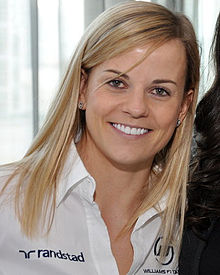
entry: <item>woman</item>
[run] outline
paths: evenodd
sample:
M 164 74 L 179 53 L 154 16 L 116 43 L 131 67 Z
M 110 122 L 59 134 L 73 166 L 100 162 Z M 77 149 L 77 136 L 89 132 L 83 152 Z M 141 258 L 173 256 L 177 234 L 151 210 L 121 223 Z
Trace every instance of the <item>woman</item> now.
M 110 274 L 138 274 L 160 272 L 171 272 L 177 274 L 176 252 L 181 236 L 185 203 L 185 192 L 193 116 L 196 103 L 199 74 L 199 54 L 195 36 L 191 23 L 182 15 L 174 14 L 160 5 L 139 1 L 135 1 L 118 5 L 108 10 L 101 15 L 90 25 L 80 42 L 71 62 L 58 94 L 51 108 L 45 123 L 26 155 L 20 162 L 2 168 L 1 176 L 3 205 L 1 212 L 1 246 L 6 248 L 0 252 L 0 271 L 6 274 L 14 274 L 16 269 L 22 274 Z
M 215 68 L 215 77 L 212 86 L 203 98 L 197 107 L 195 123 L 198 151 L 193 164 L 193 170 L 188 191 L 188 209 L 186 217 L 186 228 L 183 240 L 182 250 L 180 260 L 180 274 L 194 275 L 198 274 L 203 275 L 207 274 L 212 275 L 220 274 L 220 251 L 219 247 L 220 243 L 220 188 L 219 184 L 220 178 L 220 13 L 216 22 L 215 34 L 212 45 Z

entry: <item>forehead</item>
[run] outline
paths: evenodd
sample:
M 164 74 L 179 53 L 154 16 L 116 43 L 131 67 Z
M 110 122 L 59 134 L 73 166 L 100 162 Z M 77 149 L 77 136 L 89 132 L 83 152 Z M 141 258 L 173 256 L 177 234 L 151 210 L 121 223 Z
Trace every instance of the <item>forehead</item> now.
M 97 71 L 102 72 L 111 69 L 115 69 L 122 73 L 127 72 L 132 75 L 136 73 L 137 76 L 143 75 L 143 77 L 150 76 L 154 77 L 155 76 L 160 77 L 185 78 L 186 68 L 186 57 L 185 48 L 182 42 L 178 39 L 174 39 L 165 43 L 161 46 L 155 49 L 152 48 L 152 45 L 148 45 L 140 47 L 136 47 L 129 51 L 118 55 L 110 59 L 105 61 L 99 65 L 95 67 Z

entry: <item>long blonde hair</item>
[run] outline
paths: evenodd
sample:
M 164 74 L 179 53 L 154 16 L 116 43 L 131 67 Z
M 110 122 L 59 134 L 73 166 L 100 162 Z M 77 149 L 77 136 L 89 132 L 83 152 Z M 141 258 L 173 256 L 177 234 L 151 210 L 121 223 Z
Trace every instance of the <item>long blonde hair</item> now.
M 59 177 L 65 162 L 70 145 L 75 138 L 79 130 L 84 131 L 85 121 L 77 107 L 82 69 L 88 73 L 95 66 L 105 61 L 137 46 L 143 46 L 151 42 L 153 49 L 172 39 L 178 38 L 184 45 L 187 58 L 187 67 L 185 89 L 186 93 L 190 88 L 194 90 L 194 98 L 184 122 L 175 132 L 169 144 L 155 159 L 155 164 L 163 164 L 163 169 L 157 176 L 157 180 L 145 197 L 141 205 L 129 223 L 128 228 L 132 225 L 143 212 L 152 207 L 156 206 L 165 193 L 169 190 L 166 207 L 162 221 L 164 247 L 174 240 L 176 232 L 181 235 L 183 224 L 185 205 L 186 187 L 192 130 L 197 95 L 199 76 L 199 53 L 195 35 L 192 25 L 186 17 L 180 14 L 174 14 L 162 6 L 148 2 L 134 1 L 114 6 L 97 17 L 85 32 L 76 49 L 57 95 L 52 104 L 45 122 L 23 159 L 14 164 L 15 169 L 4 188 L 2 192 L 7 188 L 12 178 L 16 176 L 17 182 L 15 193 L 15 209 L 23 231 L 28 237 L 32 237 L 39 233 L 39 221 L 46 225 L 48 232 L 52 224 L 55 210 L 57 186 L 59 182 Z M 176 224 L 179 219 L 180 225 L 176 231 Z

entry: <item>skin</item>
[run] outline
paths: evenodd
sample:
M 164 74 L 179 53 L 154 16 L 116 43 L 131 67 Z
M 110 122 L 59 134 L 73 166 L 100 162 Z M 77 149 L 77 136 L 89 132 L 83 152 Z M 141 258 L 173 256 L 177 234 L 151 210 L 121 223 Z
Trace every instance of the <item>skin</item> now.
M 129 271 L 133 258 L 133 250 L 130 240 L 131 231 L 120 238 L 116 238 L 128 221 L 141 200 L 141 192 L 148 182 L 149 175 L 154 157 L 169 141 L 176 127 L 177 119 L 183 121 L 192 100 L 192 91 L 188 91 L 184 97 L 184 91 L 186 67 L 186 59 L 184 46 L 179 40 L 175 39 L 166 43 L 152 53 L 140 64 L 125 74 L 118 76 L 118 74 L 126 71 L 142 58 L 144 53 L 149 49 L 150 45 L 143 47 L 137 47 L 130 51 L 106 61 L 92 69 L 89 76 L 83 75 L 79 101 L 83 103 L 83 108 L 86 113 L 86 130 L 77 146 L 78 151 L 87 169 L 96 181 L 96 189 L 95 198 L 107 227 L 110 237 L 112 252 L 116 260 L 120 274 L 125 274 Z M 119 124 L 125 127 L 129 126 L 128 130 L 134 128 L 131 133 L 137 134 L 126 134 Z

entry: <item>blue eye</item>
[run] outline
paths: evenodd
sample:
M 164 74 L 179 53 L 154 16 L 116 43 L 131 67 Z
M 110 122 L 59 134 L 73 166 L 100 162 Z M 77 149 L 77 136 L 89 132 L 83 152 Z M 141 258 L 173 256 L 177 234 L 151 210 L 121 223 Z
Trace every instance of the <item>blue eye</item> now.
M 124 84 L 121 80 L 115 79 L 112 80 L 107 83 L 111 86 L 115 88 L 123 88 L 126 86 Z
M 164 97 L 165 96 L 169 96 L 170 94 L 166 89 L 159 87 L 158 88 L 154 88 L 152 92 L 154 94 L 158 96 Z

